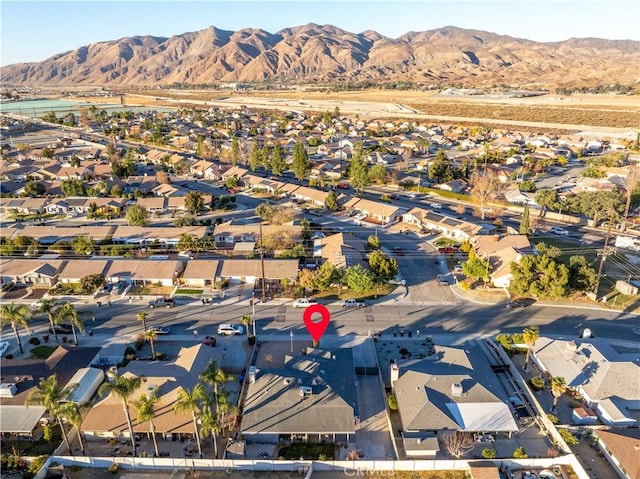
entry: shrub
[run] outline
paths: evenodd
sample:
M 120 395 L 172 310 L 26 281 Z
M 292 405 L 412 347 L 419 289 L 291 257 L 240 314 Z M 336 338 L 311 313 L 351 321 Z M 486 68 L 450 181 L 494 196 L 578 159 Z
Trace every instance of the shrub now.
M 552 414 L 547 414 L 547 417 L 550 422 L 555 425 L 559 423 L 558 417 Z
M 516 449 L 513 454 L 513 457 L 519 459 L 523 459 L 528 458 L 528 456 L 524 447 L 520 447 Z
M 30 463 L 28 467 L 27 472 L 32 477 L 36 475 L 42 468 L 48 459 L 48 455 L 42 455 L 33 459 Z
M 29 343 L 33 345 L 40 345 L 40 340 L 36 337 L 32 337 L 29 339 Z
M 390 409 L 393 410 L 397 410 L 398 408 L 397 400 L 395 395 L 391 394 L 388 398 L 388 404 Z
M 255 345 L 256 341 L 256 337 L 253 335 L 249 335 L 247 338 L 247 339 L 249 346 L 251 346 Z
M 146 341 L 145 340 L 144 335 L 137 335 L 135 341 L 135 350 L 139 351 L 140 350 L 142 349 Z
M 558 431 L 560 435 L 563 439 L 568 445 L 575 445 L 579 443 L 579 441 L 568 429 L 560 428 Z
M 544 390 L 546 386 L 545 383 L 544 379 L 538 376 L 537 376 L 530 379 L 529 382 L 532 388 L 537 391 Z
M 496 457 L 496 453 L 495 449 L 487 447 L 482 450 L 482 457 L 486 459 L 493 459 Z
M 162 352 L 156 352 L 156 359 L 161 360 L 165 360 L 167 357 L 166 353 Z
M 119 472 L 120 466 L 118 463 L 114 462 L 108 467 L 108 471 L 115 475 L 116 474 Z
M 11 354 L 6 354 L 4 357 L 4 359 L 13 359 L 13 355 Z

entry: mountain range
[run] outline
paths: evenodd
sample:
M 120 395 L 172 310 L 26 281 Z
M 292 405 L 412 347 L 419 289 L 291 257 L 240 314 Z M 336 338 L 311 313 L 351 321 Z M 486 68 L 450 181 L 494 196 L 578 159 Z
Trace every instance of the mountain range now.
M 53 56 L 41 62 L 13 64 L 0 68 L 0 77 L 3 85 L 61 86 L 66 85 L 153 85 L 179 83 L 204 84 L 219 82 L 252 82 L 273 79 L 293 82 L 372 81 L 407 81 L 420 83 L 471 86 L 505 85 L 542 88 L 565 87 L 588 87 L 613 84 L 632 85 L 640 81 L 640 41 L 589 38 L 543 43 L 487 32 L 449 26 L 433 30 L 407 33 L 398 38 L 388 38 L 372 30 L 352 33 L 330 25 L 307 24 L 270 33 L 261 29 L 223 30 L 213 27 L 169 37 L 137 36 L 95 43 Z

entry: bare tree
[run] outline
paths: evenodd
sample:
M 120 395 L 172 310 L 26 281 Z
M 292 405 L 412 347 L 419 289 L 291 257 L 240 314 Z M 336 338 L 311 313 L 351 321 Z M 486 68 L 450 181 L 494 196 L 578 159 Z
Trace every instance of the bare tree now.
M 452 456 L 458 459 L 472 450 L 475 445 L 474 437 L 469 433 L 457 431 L 459 432 L 444 433 L 440 436 L 439 440 L 442 448 L 448 452 Z
M 496 173 L 485 168 L 484 171 L 474 171 L 471 176 L 470 181 L 473 185 L 471 192 L 471 196 L 478 205 L 480 209 L 481 217 L 483 220 L 485 219 L 486 207 L 497 198 L 502 189 L 503 185 L 499 180 Z

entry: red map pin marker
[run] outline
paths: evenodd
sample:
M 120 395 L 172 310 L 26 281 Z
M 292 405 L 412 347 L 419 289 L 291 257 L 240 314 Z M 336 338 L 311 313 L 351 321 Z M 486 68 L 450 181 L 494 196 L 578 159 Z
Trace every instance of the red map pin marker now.
M 304 323 L 308 331 L 315 342 L 318 342 L 328 327 L 330 320 L 330 313 L 326 307 L 320 304 L 313 304 L 305 309 L 303 316 Z M 316 322 L 311 318 L 315 313 L 319 313 L 321 317 L 320 321 Z

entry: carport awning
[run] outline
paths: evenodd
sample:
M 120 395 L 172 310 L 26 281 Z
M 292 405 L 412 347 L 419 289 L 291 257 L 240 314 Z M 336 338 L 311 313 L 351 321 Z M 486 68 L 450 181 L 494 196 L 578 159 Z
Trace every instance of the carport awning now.
M 472 432 L 514 432 L 519 429 L 507 405 L 501 402 L 486 402 L 484 403 L 447 403 L 447 407 L 462 430 Z
M 17 405 L 2 405 L 0 408 L 0 433 L 5 433 L 30 434 L 37 426 L 39 421 L 45 412 L 45 408 L 40 406 L 31 406 L 29 407 Z

